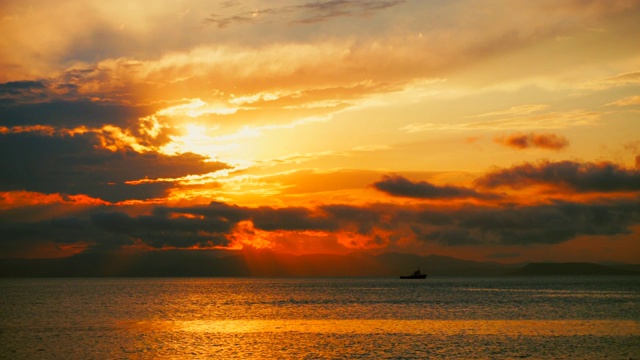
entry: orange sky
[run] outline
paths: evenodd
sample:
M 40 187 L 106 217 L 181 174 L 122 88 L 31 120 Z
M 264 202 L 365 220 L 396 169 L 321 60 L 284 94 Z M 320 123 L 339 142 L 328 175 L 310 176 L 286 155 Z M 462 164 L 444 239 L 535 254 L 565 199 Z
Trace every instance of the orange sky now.
M 4 1 L 0 7 L 0 233 L 0 257 L 60 257 L 86 251 L 265 248 L 287 253 L 396 252 L 445 255 L 483 261 L 608 261 L 639 262 L 640 250 L 640 0 L 515 2 L 506 0 L 200 1 L 147 2 L 70 0 L 58 1 Z

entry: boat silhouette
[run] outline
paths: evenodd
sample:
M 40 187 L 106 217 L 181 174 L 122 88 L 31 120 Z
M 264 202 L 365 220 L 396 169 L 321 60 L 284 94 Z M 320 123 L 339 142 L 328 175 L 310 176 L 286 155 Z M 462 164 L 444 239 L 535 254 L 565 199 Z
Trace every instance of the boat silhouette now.
M 420 269 L 418 268 L 414 273 L 410 275 L 400 276 L 400 279 L 425 279 L 427 276 L 427 274 L 425 274 L 421 273 Z

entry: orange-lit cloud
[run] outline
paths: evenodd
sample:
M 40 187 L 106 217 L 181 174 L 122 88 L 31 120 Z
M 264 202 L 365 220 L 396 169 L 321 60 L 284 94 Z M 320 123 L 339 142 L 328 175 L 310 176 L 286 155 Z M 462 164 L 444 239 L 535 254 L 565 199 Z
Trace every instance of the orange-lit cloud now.
M 20 190 L 18 191 L 0 192 L 0 209 L 5 210 L 18 207 L 59 203 L 65 203 L 77 205 L 105 205 L 109 204 L 108 202 L 82 194 L 76 195 L 63 195 L 58 193 L 49 194 Z
M 502 110 L 493 111 L 472 116 L 470 117 L 483 117 L 508 116 L 521 116 L 539 112 L 548 108 L 550 105 L 542 104 L 530 104 L 524 105 L 514 106 L 508 109 Z
M 564 137 L 559 135 L 548 133 L 531 133 L 527 134 L 513 134 L 503 137 L 499 137 L 495 139 L 496 142 L 502 145 L 518 149 L 537 148 L 552 150 L 561 150 L 569 146 L 569 141 Z
M 519 117 L 514 117 L 492 120 L 486 120 L 453 124 L 431 123 L 413 123 L 400 128 L 409 133 L 414 133 L 428 131 L 437 131 L 439 130 L 448 131 L 509 130 L 560 129 L 578 126 L 584 126 L 596 124 L 601 117 L 601 113 L 594 111 L 587 111 L 581 109 L 564 112 L 553 112 L 542 114 Z
M 344 253 L 354 249 L 369 250 L 399 249 L 421 243 L 448 247 L 455 246 L 518 246 L 538 244 L 559 244 L 583 235 L 613 236 L 627 233 L 640 222 L 636 200 L 600 198 L 586 203 L 556 200 L 552 202 L 528 205 L 503 204 L 483 205 L 469 203 L 461 205 L 443 204 L 420 205 L 378 204 L 358 206 L 335 204 L 312 208 L 294 207 L 282 208 L 264 207 L 252 208 L 213 202 L 206 206 L 192 206 L 178 207 L 154 206 L 149 213 L 130 215 L 117 209 L 91 210 L 68 217 L 43 221 L 0 224 L 7 240 L 20 239 L 20 246 L 27 247 L 40 243 L 44 236 L 63 246 L 85 242 L 92 251 L 107 251 L 113 248 L 147 250 L 188 249 L 232 249 L 251 248 L 276 249 L 281 252 L 305 253 L 321 250 L 332 253 Z M 318 241 L 318 245 L 299 243 L 300 239 L 307 241 Z

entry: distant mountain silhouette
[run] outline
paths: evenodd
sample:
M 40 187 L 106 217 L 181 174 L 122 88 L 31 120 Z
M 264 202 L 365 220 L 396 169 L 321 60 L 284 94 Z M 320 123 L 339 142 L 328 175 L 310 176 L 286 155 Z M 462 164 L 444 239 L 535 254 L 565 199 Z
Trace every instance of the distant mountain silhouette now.
M 634 275 L 632 274 L 640 275 L 640 273 L 628 270 L 621 269 L 608 266 L 584 262 L 571 262 L 567 263 L 530 263 L 525 266 L 524 267 L 513 272 L 512 275 Z
M 188 277 L 211 276 L 249 276 L 249 270 L 240 257 L 236 256 L 217 257 L 207 251 L 156 251 L 152 252 L 142 252 L 127 254 L 98 254 L 94 253 L 80 254 L 65 258 L 43 259 L 0 259 L 0 276 L 5 277 L 101 277 L 105 276 L 128 277 Z
M 430 275 L 463 275 L 476 276 L 499 275 L 507 274 L 519 265 L 508 265 L 491 262 L 481 262 L 459 259 L 452 257 L 437 255 L 420 256 L 411 254 L 389 253 L 385 253 L 374 257 L 381 263 L 385 265 L 392 274 L 400 271 L 404 273 L 411 273 L 415 268 L 419 266 L 423 273 Z
M 477 262 L 436 255 L 422 256 L 411 254 L 387 253 L 375 256 L 363 253 L 344 255 L 315 254 L 309 255 L 296 255 L 276 253 L 271 251 L 218 252 L 172 250 L 174 251 L 156 251 L 125 254 L 80 254 L 66 258 L 46 259 L 0 259 L 0 277 L 93 277 L 110 276 L 133 277 L 205 277 L 230 276 L 396 276 L 413 272 L 418 267 L 430 276 L 447 275 L 502 275 L 513 271 L 514 266 L 488 262 Z
M 315 254 L 305 255 L 282 254 L 271 251 L 203 251 L 172 250 L 126 253 L 85 253 L 65 258 L 47 259 L 0 259 L 0 277 L 244 277 L 251 276 L 274 277 L 305 276 L 310 277 L 363 276 L 393 277 L 412 273 L 417 267 L 430 276 L 443 276 L 454 275 L 467 276 L 520 275 L 570 275 L 633 274 L 637 272 L 622 269 L 624 264 L 617 264 L 616 268 L 588 263 L 533 263 L 526 265 L 508 265 L 491 262 L 478 262 L 437 255 L 422 256 L 413 254 L 389 253 L 374 255 L 363 253 L 354 253 L 346 255 Z

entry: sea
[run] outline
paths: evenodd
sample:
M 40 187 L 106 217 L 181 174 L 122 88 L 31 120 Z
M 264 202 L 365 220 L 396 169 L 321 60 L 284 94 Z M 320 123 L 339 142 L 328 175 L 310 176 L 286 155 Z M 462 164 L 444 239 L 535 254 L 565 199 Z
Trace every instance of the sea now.
M 403 280 L 396 278 L 82 278 L 0 279 L 0 358 L 5 359 L 640 359 L 640 278 L 632 276 L 566 277 L 432 277 L 422 280 Z

